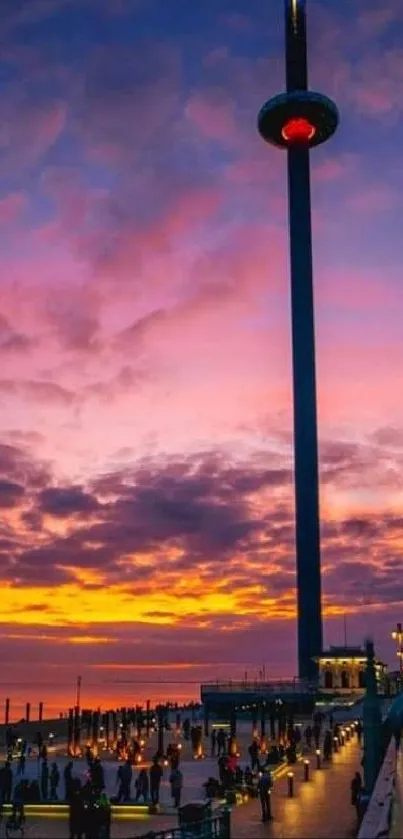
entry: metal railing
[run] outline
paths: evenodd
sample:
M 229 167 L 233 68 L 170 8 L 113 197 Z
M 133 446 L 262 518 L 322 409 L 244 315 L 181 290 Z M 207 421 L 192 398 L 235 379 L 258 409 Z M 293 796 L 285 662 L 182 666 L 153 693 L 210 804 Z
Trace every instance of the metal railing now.
M 201 685 L 201 692 L 228 693 L 236 692 L 253 693 L 284 693 L 309 692 L 315 689 L 314 685 L 303 679 L 295 678 L 291 680 L 275 681 L 221 681 L 213 681 L 205 683 Z
M 358 839 L 381 839 L 381 837 L 388 837 L 391 820 L 393 799 L 396 774 L 396 747 L 395 738 L 392 737 L 382 766 L 379 773 L 374 789 L 358 833 Z
M 228 807 L 214 814 L 209 818 L 202 821 L 186 824 L 161 831 L 150 831 L 138 839 L 231 839 L 231 831 L 230 826 L 231 812 Z

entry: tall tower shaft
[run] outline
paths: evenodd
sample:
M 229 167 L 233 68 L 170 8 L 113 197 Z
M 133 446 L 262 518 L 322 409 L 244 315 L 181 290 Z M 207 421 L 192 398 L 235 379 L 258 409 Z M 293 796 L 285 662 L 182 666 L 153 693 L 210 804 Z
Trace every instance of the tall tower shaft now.
M 258 123 L 259 131 L 265 140 L 287 150 L 292 334 L 295 493 L 299 677 L 313 681 L 318 676 L 315 660 L 322 652 L 322 625 L 318 455 L 312 248 L 310 170 L 310 148 L 327 140 L 334 132 L 338 123 L 338 113 L 335 105 L 326 97 L 308 90 L 308 74 L 305 0 L 285 0 L 286 50 L 286 92 L 268 101 L 260 111 Z

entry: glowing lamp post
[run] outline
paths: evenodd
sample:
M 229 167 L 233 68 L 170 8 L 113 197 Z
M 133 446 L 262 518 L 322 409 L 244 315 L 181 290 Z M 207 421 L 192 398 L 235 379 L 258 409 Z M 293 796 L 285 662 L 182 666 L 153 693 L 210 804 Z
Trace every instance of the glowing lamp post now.
M 316 749 L 316 764 L 318 771 L 321 767 L 321 754 L 320 749 Z
M 297 586 L 298 596 L 298 637 L 299 677 L 317 681 L 318 665 L 314 660 L 322 653 L 322 634 L 318 460 L 314 322 L 310 188 L 310 149 L 327 141 L 335 131 L 338 124 L 338 113 L 335 104 L 325 96 L 308 90 L 306 26 L 305 0 L 285 0 L 286 16 L 286 92 L 271 99 L 262 107 L 258 117 L 258 130 L 265 141 L 288 152 L 288 171 L 292 322 L 295 477 Z
M 310 763 L 308 759 L 305 759 L 304 762 L 304 781 L 307 782 L 309 781 L 309 771 Z

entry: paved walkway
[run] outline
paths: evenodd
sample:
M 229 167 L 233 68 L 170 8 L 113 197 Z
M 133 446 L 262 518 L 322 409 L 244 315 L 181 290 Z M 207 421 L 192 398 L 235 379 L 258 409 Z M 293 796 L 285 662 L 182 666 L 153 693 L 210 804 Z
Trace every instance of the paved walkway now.
M 275 782 L 272 800 L 274 820 L 270 823 L 261 824 L 260 803 L 254 800 L 232 810 L 232 839 L 351 839 L 356 833 L 355 811 L 350 802 L 350 783 L 355 771 L 360 770 L 361 755 L 356 739 L 345 745 L 339 754 L 335 755 L 332 764 L 316 771 L 316 757 L 311 756 L 311 781 L 303 782 L 303 764 L 299 762 L 294 769 L 294 799 L 287 798 L 287 780 L 285 776 Z M 166 829 L 177 824 L 177 815 L 155 817 L 139 814 L 135 819 L 131 818 L 126 821 L 114 821 L 112 828 L 112 839 L 124 839 L 143 835 L 148 831 Z M 68 824 L 66 819 L 38 819 L 30 817 L 27 824 L 26 839 L 65 839 L 68 835 Z
M 348 742 L 334 758 L 332 764 L 319 770 L 314 769 L 316 757 L 312 758 L 311 780 L 305 784 L 303 780 L 303 767 L 300 763 L 295 769 L 294 784 L 295 793 L 293 799 L 287 798 L 287 779 L 283 778 L 276 783 L 272 798 L 273 821 L 262 825 L 259 801 L 240 807 L 233 811 L 232 824 L 232 839 L 303 839 L 348 839 L 356 835 L 357 826 L 355 809 L 350 802 L 350 783 L 355 771 L 361 771 L 361 754 L 356 739 Z

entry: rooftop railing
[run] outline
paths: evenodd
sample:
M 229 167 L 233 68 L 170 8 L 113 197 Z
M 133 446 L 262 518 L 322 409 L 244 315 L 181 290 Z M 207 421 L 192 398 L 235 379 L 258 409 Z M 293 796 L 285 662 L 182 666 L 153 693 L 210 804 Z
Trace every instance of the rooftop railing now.
M 231 680 L 225 681 L 215 681 L 207 682 L 201 685 L 201 692 L 228 693 L 234 693 L 238 692 L 249 693 L 292 693 L 309 692 L 315 689 L 314 685 L 303 679 L 295 678 L 291 680 L 271 681 L 273 680 L 264 681 L 258 680 L 254 681 L 244 680 L 235 681 Z

